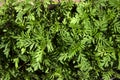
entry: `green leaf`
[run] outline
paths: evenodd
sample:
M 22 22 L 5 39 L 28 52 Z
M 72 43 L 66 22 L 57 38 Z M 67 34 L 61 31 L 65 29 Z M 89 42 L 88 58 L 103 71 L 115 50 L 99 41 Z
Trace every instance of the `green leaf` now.
M 11 44 L 7 43 L 5 46 L 5 47 L 4 51 L 3 51 L 7 58 L 8 58 L 10 50 L 9 45 Z
M 27 62 L 28 60 L 28 56 L 24 55 L 21 55 L 20 53 L 19 57 L 22 61 Z
M 54 49 L 52 45 L 51 39 L 50 41 L 48 38 L 47 42 L 47 46 L 48 52 L 52 52 Z
M 15 68 L 18 68 L 19 60 L 19 58 L 15 58 L 14 60 L 13 58 L 13 62 L 15 63 Z
M 23 48 L 21 50 L 21 54 L 24 54 L 26 50 L 27 49 Z
M 5 76 L 4 80 L 10 80 L 10 73 L 8 71 Z
M 118 54 L 119 59 L 118 57 L 118 68 L 120 71 L 120 51 Z

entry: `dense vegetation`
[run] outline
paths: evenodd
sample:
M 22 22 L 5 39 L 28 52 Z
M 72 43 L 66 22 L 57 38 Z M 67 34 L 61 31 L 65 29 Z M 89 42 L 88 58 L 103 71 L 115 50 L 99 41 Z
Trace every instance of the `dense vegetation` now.
M 48 10 L 47 5 L 50 3 L 46 0 L 43 4 L 37 0 L 32 3 L 29 2 L 30 0 L 19 2 L 14 1 L 16 0 L 8 0 L 8 2 L 0 8 L 0 79 L 3 80 L 99 80 L 101 79 L 106 80 L 110 80 L 110 78 L 120 78 L 120 4 L 119 0 L 90 0 L 74 4 L 71 2 L 67 3 L 61 2 L 61 4 L 52 10 Z M 77 8 L 73 8 L 76 4 Z

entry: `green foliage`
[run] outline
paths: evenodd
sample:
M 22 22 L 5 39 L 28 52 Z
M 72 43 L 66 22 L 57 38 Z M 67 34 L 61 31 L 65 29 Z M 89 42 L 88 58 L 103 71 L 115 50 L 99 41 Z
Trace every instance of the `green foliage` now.
M 18 2 L 13 0 L 9 0 L 5 5 L 0 8 L 0 66 L 0 79 L 3 80 L 13 80 L 11 79 L 18 80 L 101 80 L 99 79 L 110 80 L 111 77 L 120 78 L 120 72 L 119 74 L 120 68 L 120 4 L 119 0 L 90 0 L 82 2 L 76 5 L 77 7 L 76 12 L 72 12 L 74 4 L 71 2 L 69 3 L 61 2 L 61 5 L 53 10 L 48 10 L 47 7 L 48 2 L 41 3 L 39 0 L 34 1 L 33 3 L 29 0 Z

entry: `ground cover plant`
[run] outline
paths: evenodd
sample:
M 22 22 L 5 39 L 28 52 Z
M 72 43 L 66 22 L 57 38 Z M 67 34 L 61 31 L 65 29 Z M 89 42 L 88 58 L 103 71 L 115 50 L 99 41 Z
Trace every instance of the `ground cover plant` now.
M 90 0 L 82 1 L 79 3 L 74 4 L 72 1 L 68 3 L 69 2 L 61 2 L 59 6 L 50 11 L 47 7 L 50 2 L 46 0 L 42 3 L 38 0 L 33 1 L 33 3 L 28 0 L 18 2 L 14 0 L 8 0 L 0 9 L 0 79 L 3 80 L 101 80 L 99 79 L 105 80 L 109 80 L 112 78 L 116 78 L 120 79 L 120 0 Z M 76 8 L 72 8 L 75 6 L 76 4 Z

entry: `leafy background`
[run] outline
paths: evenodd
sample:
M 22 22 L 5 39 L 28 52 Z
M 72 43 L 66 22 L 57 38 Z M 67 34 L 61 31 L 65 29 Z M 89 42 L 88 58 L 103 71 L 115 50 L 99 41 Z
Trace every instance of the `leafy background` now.
M 48 1 L 46 0 L 44 4 L 37 0 L 32 3 L 28 0 L 20 2 L 15 1 L 11 0 L 4 5 L 0 9 L 0 67 L 0 76 L 1 80 L 10 80 L 14 79 L 19 80 L 98 80 L 102 79 L 105 80 L 109 80 L 112 78 L 116 78 L 120 79 L 120 0 L 90 0 L 82 2 L 78 4 L 73 4 L 73 2 L 66 3 L 62 1 L 60 5 L 53 10 L 48 10 L 47 7 Z M 72 7 L 77 6 L 76 10 Z

